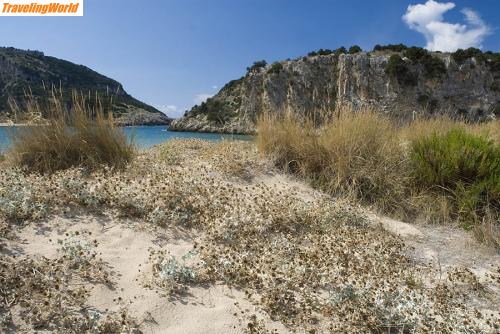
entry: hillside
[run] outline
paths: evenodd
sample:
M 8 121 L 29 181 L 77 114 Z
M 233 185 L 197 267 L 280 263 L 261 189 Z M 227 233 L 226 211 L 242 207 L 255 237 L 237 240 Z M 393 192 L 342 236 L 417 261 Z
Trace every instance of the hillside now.
M 461 50 L 454 53 L 429 52 L 421 48 L 408 48 L 402 45 L 376 46 L 372 52 L 363 52 L 351 47 L 349 54 L 344 48 L 333 50 L 323 50 L 312 52 L 306 57 L 278 62 L 269 65 L 263 60 L 248 68 L 244 77 L 231 81 L 222 88 L 217 95 L 198 106 L 194 106 L 185 116 L 173 122 L 170 130 L 189 131 L 251 133 L 255 131 L 255 122 L 259 113 L 288 111 L 305 114 L 328 113 L 346 106 L 356 109 L 368 106 L 399 119 L 407 120 L 418 115 L 444 114 L 476 121 L 498 118 L 500 114 L 500 54 L 473 49 Z
M 103 104 L 112 103 L 112 109 L 117 123 L 124 125 L 135 124 L 170 124 L 170 119 L 157 109 L 134 98 L 127 93 L 119 82 L 102 75 L 82 65 L 78 65 L 67 61 L 46 55 L 38 51 L 28 51 L 11 48 L 0 48 L 0 122 L 15 121 L 9 106 L 9 99 L 14 99 L 16 103 L 22 105 L 25 101 L 26 92 L 31 91 L 34 97 L 41 98 L 48 96 L 53 87 L 63 90 L 64 100 L 69 101 L 72 90 L 90 95 L 95 100 L 96 93 Z

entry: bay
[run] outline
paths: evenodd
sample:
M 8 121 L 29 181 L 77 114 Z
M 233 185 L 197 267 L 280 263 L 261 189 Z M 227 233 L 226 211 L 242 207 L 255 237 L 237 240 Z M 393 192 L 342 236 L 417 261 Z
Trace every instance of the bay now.
M 129 138 L 134 136 L 135 142 L 138 148 L 145 149 L 157 145 L 174 138 L 196 138 L 205 140 L 218 141 L 225 139 L 228 140 L 252 140 L 253 136 L 226 134 L 192 132 L 180 132 L 168 131 L 168 126 L 131 126 L 122 128 Z M 9 135 L 12 131 L 16 131 L 17 127 L 15 126 L 11 126 L 9 127 L 0 127 L 0 151 L 4 151 L 8 149 L 10 145 Z

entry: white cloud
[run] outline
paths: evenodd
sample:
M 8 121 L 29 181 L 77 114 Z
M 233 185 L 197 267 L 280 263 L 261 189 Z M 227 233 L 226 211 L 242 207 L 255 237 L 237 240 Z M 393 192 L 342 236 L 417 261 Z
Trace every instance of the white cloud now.
M 484 38 L 491 32 L 490 27 L 486 24 L 475 11 L 466 8 L 460 11 L 464 16 L 466 24 L 455 23 L 451 23 L 444 21 L 443 14 L 456 7 L 453 2 L 442 3 L 432 0 L 428 0 L 425 4 L 409 5 L 403 19 L 411 29 L 419 32 L 423 34 L 427 43 L 426 48 L 435 51 L 454 51 L 459 48 L 477 47 L 481 49 Z
M 212 89 L 216 89 L 219 87 L 217 85 L 213 85 L 212 88 Z
M 206 101 L 206 100 L 214 95 L 214 94 L 205 93 L 201 93 L 196 95 L 193 100 L 195 104 L 201 104 L 201 103 Z
M 176 118 L 180 117 L 184 114 L 184 110 L 180 108 L 179 108 L 175 105 L 156 105 L 155 107 L 159 110 L 161 111 L 168 116 L 174 118 Z

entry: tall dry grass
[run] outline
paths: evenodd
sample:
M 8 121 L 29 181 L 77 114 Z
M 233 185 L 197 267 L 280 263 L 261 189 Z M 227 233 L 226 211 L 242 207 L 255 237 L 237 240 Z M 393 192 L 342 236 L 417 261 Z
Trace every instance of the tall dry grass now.
M 135 150 L 133 140 L 129 140 L 121 129 L 115 127 L 112 113 L 105 114 L 104 109 L 100 103 L 96 103 L 97 107 L 91 108 L 84 97 L 74 92 L 70 106 L 63 102 L 62 96 L 58 96 L 57 92 L 53 92 L 51 98 L 41 102 L 30 96 L 27 97 L 27 101 L 23 110 L 17 110 L 16 114 L 23 113 L 30 115 L 47 115 L 46 123 L 29 126 L 21 127 L 10 134 L 12 145 L 9 153 L 14 163 L 36 172 L 47 173 L 76 166 L 93 169 L 106 165 L 115 168 L 122 168 L 133 158 Z
M 495 155 L 500 146 L 498 134 L 500 126 L 499 121 L 478 125 L 474 125 L 446 118 L 420 119 L 408 124 L 398 124 L 382 114 L 367 109 L 359 111 L 345 109 L 318 126 L 311 120 L 291 113 L 261 115 L 257 124 L 258 133 L 257 142 L 260 151 L 272 157 L 278 166 L 288 171 L 295 173 L 308 180 L 315 186 L 331 194 L 357 201 L 396 218 L 412 221 L 442 222 L 458 222 L 463 226 L 473 227 L 478 238 L 500 247 L 499 220 L 500 205 L 494 198 L 496 193 L 492 185 L 500 170 Z M 426 180 L 430 175 L 419 175 L 427 164 L 444 166 L 457 184 L 429 184 Z M 462 134 L 460 138 L 466 144 L 463 153 L 457 143 L 451 147 L 456 149 L 447 156 L 449 132 Z M 480 180 L 468 180 L 465 176 L 472 170 L 483 170 L 485 165 L 490 175 Z M 416 160 L 419 156 L 411 153 L 416 149 L 417 141 L 426 151 L 422 157 L 425 161 Z M 468 165 L 464 158 L 467 154 L 477 160 L 475 164 Z M 487 148 L 489 154 L 482 152 Z
M 408 173 L 404 159 L 403 149 L 392 122 L 372 111 L 368 110 L 361 113 L 343 112 L 337 117 L 330 118 L 320 127 L 316 127 L 314 121 L 289 113 L 280 116 L 265 114 L 258 119 L 258 134 L 257 141 L 260 151 L 272 156 L 279 166 L 289 171 L 296 173 L 309 180 L 316 186 L 332 194 L 345 196 L 367 203 L 374 204 L 385 212 L 398 212 L 400 200 L 406 198 L 404 185 L 408 182 Z

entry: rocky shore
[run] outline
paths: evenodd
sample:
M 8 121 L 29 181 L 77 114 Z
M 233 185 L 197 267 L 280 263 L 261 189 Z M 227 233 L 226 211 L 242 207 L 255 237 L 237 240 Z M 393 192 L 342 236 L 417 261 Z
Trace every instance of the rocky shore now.
M 255 132 L 255 122 L 259 114 L 291 112 L 297 114 L 322 115 L 346 109 L 355 110 L 368 107 L 402 121 L 420 117 L 443 115 L 475 121 L 483 121 L 500 117 L 500 67 L 491 61 L 472 57 L 458 60 L 456 55 L 449 53 L 422 53 L 421 49 L 416 49 L 414 59 L 407 58 L 405 53 L 386 51 L 362 52 L 354 54 L 342 54 L 312 55 L 292 60 L 283 61 L 268 65 L 253 66 L 242 78 L 228 82 L 215 96 L 198 106 L 194 106 L 185 116 L 172 122 L 171 129 L 181 131 L 237 132 L 250 133 Z

